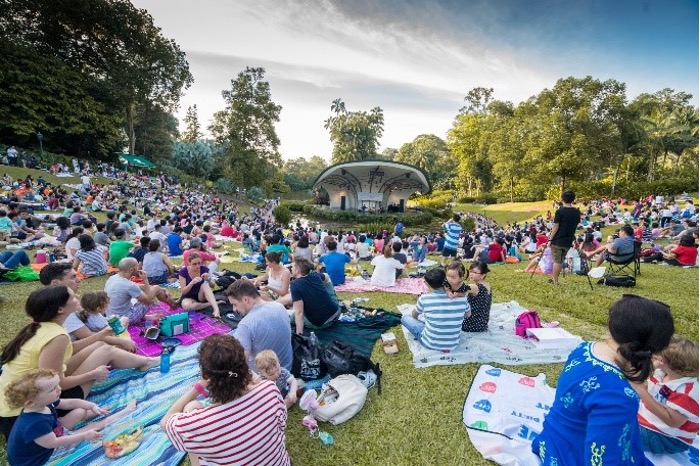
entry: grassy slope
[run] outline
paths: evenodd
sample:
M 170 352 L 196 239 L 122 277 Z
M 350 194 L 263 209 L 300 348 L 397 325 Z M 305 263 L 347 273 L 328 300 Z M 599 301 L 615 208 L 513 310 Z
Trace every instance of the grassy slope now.
M 461 420 L 462 405 L 472 378 L 478 368 L 476 364 L 415 369 L 402 332 L 398 326 L 394 330 L 398 337 L 401 353 L 388 357 L 376 345 L 373 355 L 384 371 L 382 396 L 372 389 L 365 408 L 354 419 L 340 426 L 323 425 L 323 429 L 333 433 L 336 443 L 331 447 L 325 447 L 317 440 L 311 438 L 300 423 L 303 413 L 296 407 L 290 411 L 287 430 L 287 445 L 295 464 L 333 465 L 386 464 L 398 465 L 435 464 L 447 465 L 488 464 L 472 446 Z M 488 282 L 492 285 L 496 303 L 515 299 L 523 305 L 537 309 L 544 320 L 559 320 L 563 327 L 587 339 L 600 338 L 605 334 L 606 311 L 609 305 L 629 290 L 596 286 L 592 292 L 585 277 L 565 276 L 560 287 L 548 285 L 544 276 L 513 272 L 523 265 L 493 266 Z M 678 332 L 698 341 L 698 269 L 682 269 L 644 264 L 635 293 L 666 302 L 672 306 Z M 9 284 L 0 288 L 0 294 L 7 299 L 0 307 L 4 317 L 0 332 L 0 343 L 4 344 L 28 321 L 22 310 L 27 294 L 39 284 Z M 369 293 L 370 305 L 394 310 L 397 304 L 416 300 L 411 296 L 386 293 Z M 534 375 L 543 371 L 554 386 L 562 365 L 529 365 L 516 367 L 516 371 Z M 101 289 L 106 278 L 94 278 L 81 283 L 81 291 Z M 234 264 L 230 267 L 242 271 L 252 271 L 250 264 Z M 361 295 L 341 293 L 343 299 Z

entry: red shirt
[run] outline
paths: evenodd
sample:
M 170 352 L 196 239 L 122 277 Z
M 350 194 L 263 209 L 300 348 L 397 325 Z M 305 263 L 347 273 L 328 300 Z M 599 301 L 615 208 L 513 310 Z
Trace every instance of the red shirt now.
M 676 260 L 683 265 L 695 265 L 697 261 L 698 249 L 692 246 L 679 246 L 672 251 L 676 256 Z
M 503 246 L 497 243 L 491 243 L 488 247 L 488 253 L 490 262 L 499 262 L 503 260 L 502 256 L 503 252 Z
M 537 242 L 537 247 L 547 243 L 548 241 L 548 236 L 544 234 L 539 234 L 536 236 Z

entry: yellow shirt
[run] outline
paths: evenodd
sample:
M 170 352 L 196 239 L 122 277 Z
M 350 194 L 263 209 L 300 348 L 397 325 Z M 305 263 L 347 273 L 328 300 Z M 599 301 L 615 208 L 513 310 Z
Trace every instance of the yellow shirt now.
M 21 408 L 13 409 L 8 406 L 4 395 L 5 387 L 13 381 L 28 371 L 39 367 L 39 358 L 45 345 L 58 336 L 65 335 L 70 340 L 67 332 L 63 326 L 53 322 L 42 322 L 38 327 L 35 335 L 25 342 L 21 348 L 17 356 L 11 361 L 3 366 L 2 374 L 0 376 L 0 417 L 13 417 L 19 415 Z M 72 345 L 69 343 L 66 348 L 63 358 L 63 371 L 65 374 L 67 361 L 71 358 L 73 351 Z

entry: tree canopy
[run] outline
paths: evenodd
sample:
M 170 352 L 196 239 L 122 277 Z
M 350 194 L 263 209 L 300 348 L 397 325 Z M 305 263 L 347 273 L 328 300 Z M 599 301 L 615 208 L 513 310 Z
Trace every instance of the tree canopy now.
M 368 112 L 364 111 L 347 112 L 344 101 L 337 99 L 331 103 L 331 110 L 334 114 L 325 121 L 324 128 L 329 131 L 331 141 L 333 145 L 332 163 L 358 161 L 377 158 L 378 144 L 383 132 L 384 119 L 383 110 L 379 107 L 375 107 Z

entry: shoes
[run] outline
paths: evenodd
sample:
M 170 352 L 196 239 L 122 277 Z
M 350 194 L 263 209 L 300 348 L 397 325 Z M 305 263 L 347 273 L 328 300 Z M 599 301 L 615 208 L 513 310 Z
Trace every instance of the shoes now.
M 558 285 L 558 283 L 554 282 L 554 280 L 550 278 L 548 281 L 548 283 L 556 285 Z
M 376 374 L 371 370 L 366 372 L 362 371 L 357 376 L 366 388 L 369 389 L 375 385 L 377 378 Z

